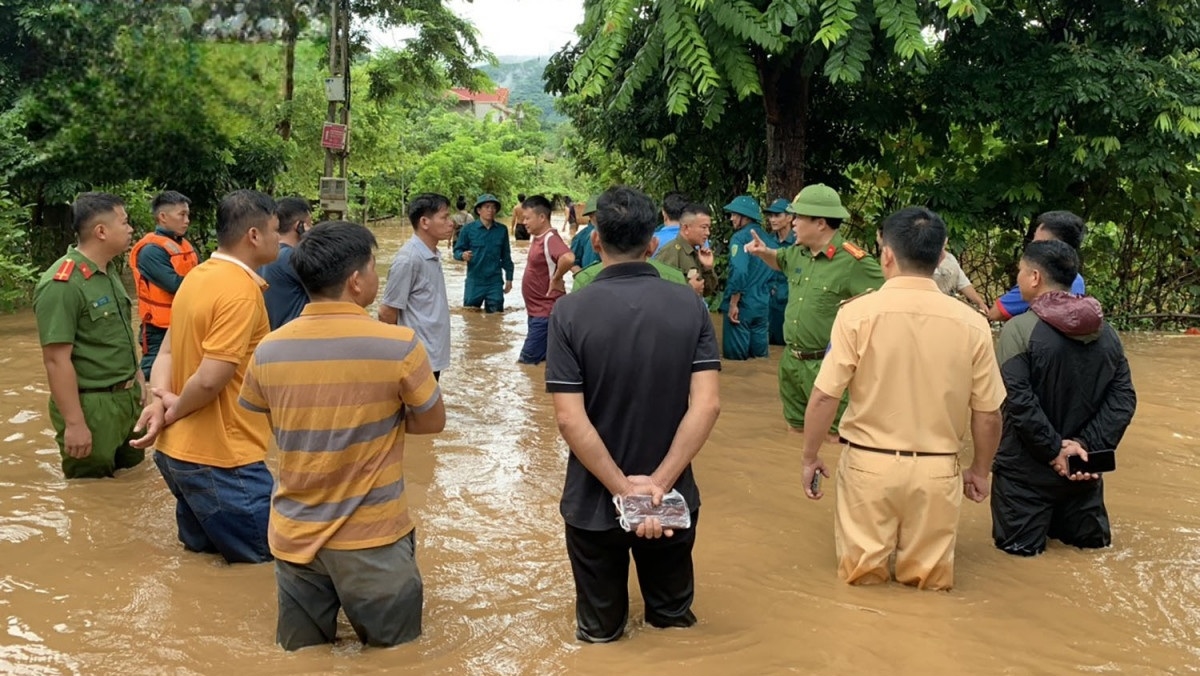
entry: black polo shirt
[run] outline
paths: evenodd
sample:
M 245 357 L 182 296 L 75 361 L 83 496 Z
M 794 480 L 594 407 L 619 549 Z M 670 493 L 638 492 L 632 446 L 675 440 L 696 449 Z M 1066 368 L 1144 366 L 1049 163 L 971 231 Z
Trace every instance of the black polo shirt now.
M 549 327 L 546 378 L 547 391 L 554 393 L 583 393 L 587 414 L 617 464 L 626 475 L 651 475 L 665 457 L 689 404 L 691 374 L 700 370 L 720 369 L 719 353 L 707 305 L 691 288 L 661 279 L 653 265 L 631 262 L 608 266 L 584 289 L 560 298 L 552 311 Z M 572 453 L 569 458 L 560 512 L 568 525 L 587 530 L 606 530 L 618 527 L 611 494 Z M 699 494 L 689 465 L 673 487 L 684 496 L 691 510 L 699 508 Z

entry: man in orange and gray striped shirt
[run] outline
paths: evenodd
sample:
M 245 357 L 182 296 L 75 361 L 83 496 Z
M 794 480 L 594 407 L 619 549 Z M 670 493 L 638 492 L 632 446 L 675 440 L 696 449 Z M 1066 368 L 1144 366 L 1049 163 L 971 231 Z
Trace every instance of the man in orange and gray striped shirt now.
M 368 645 L 391 646 L 419 637 L 424 589 L 415 560 L 415 538 L 404 489 L 403 457 L 405 434 L 440 433 L 446 420 L 443 401 L 423 345 L 410 328 L 379 323 L 365 311 L 378 294 L 374 235 L 363 226 L 344 222 L 318 224 L 294 249 L 291 262 L 312 300 L 299 317 L 268 335 L 256 349 L 241 392 L 240 405 L 268 415 L 280 453 L 277 485 L 271 506 L 267 540 L 276 559 L 278 605 L 277 642 L 287 650 L 334 641 L 338 608 L 342 606 L 360 639 Z

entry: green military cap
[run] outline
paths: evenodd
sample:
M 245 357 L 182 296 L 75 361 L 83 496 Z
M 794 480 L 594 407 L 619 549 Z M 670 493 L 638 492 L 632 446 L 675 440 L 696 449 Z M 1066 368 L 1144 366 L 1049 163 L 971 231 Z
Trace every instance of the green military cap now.
M 740 195 L 724 206 L 723 210 L 727 212 L 743 215 L 757 222 L 762 222 L 762 216 L 760 208 L 757 202 L 750 195 Z
M 763 211 L 774 214 L 781 214 L 787 212 L 790 202 L 784 198 L 777 198 Z
M 799 192 L 786 211 L 790 213 L 802 216 L 845 219 L 850 217 L 849 212 L 843 207 L 840 199 L 835 190 L 824 184 L 814 184 L 806 187 Z
M 583 211 L 582 210 L 582 215 L 589 215 L 593 213 L 597 210 L 597 204 L 599 196 L 590 196 L 585 203 L 585 207 Z
M 473 209 L 476 210 L 482 205 L 490 202 L 496 205 L 498 211 L 501 207 L 501 203 L 499 199 L 490 193 L 484 193 L 478 197 Z

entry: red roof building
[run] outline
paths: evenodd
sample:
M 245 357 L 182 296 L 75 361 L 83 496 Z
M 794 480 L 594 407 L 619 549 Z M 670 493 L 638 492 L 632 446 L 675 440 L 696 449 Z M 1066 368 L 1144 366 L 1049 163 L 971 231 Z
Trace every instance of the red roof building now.
M 451 88 L 450 93 L 456 97 L 455 109 L 461 112 L 468 112 L 478 119 L 485 119 L 489 113 L 495 112 L 497 121 L 502 121 L 513 113 L 507 106 L 510 91 L 506 88 L 498 88 L 493 92 L 472 92 L 464 88 Z

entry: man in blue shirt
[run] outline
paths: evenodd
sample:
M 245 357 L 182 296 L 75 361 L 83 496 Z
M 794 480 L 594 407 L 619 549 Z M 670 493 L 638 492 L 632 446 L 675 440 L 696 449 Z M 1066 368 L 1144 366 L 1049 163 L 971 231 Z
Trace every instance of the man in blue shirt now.
M 275 330 L 299 316 L 309 301 L 309 297 L 291 263 L 292 252 L 306 230 L 312 226 L 311 210 L 307 201 L 299 197 L 286 197 L 277 202 L 277 213 L 279 220 L 280 244 L 277 260 L 259 269 L 259 274 L 270 285 L 263 293 L 271 330 Z
M 655 254 L 678 236 L 680 227 L 680 220 L 683 210 L 689 203 L 687 196 L 680 192 L 670 192 L 665 195 L 662 208 L 662 215 L 664 222 L 655 230 L 654 235 L 658 243 L 654 252 Z
M 787 274 L 773 269 L 769 289 L 769 343 L 773 345 L 786 345 L 783 335 L 784 315 L 788 300 L 788 283 Z M 792 229 L 792 215 L 786 212 L 791 203 L 786 198 L 777 198 L 764 211 L 767 215 L 769 228 L 768 237 L 764 239 L 772 249 L 792 246 L 795 242 L 795 234 Z
M 1033 241 L 1044 241 L 1055 240 L 1062 241 L 1071 246 L 1077 253 L 1081 245 L 1085 227 L 1083 219 L 1069 211 L 1058 210 L 1046 212 L 1038 216 L 1033 236 Z M 1014 285 L 1009 291 L 995 301 L 988 313 L 988 321 L 1006 321 L 1029 310 L 1029 304 L 1022 298 L 1019 286 Z M 1080 295 L 1085 293 L 1084 279 L 1077 273 L 1070 289 L 1071 294 Z

